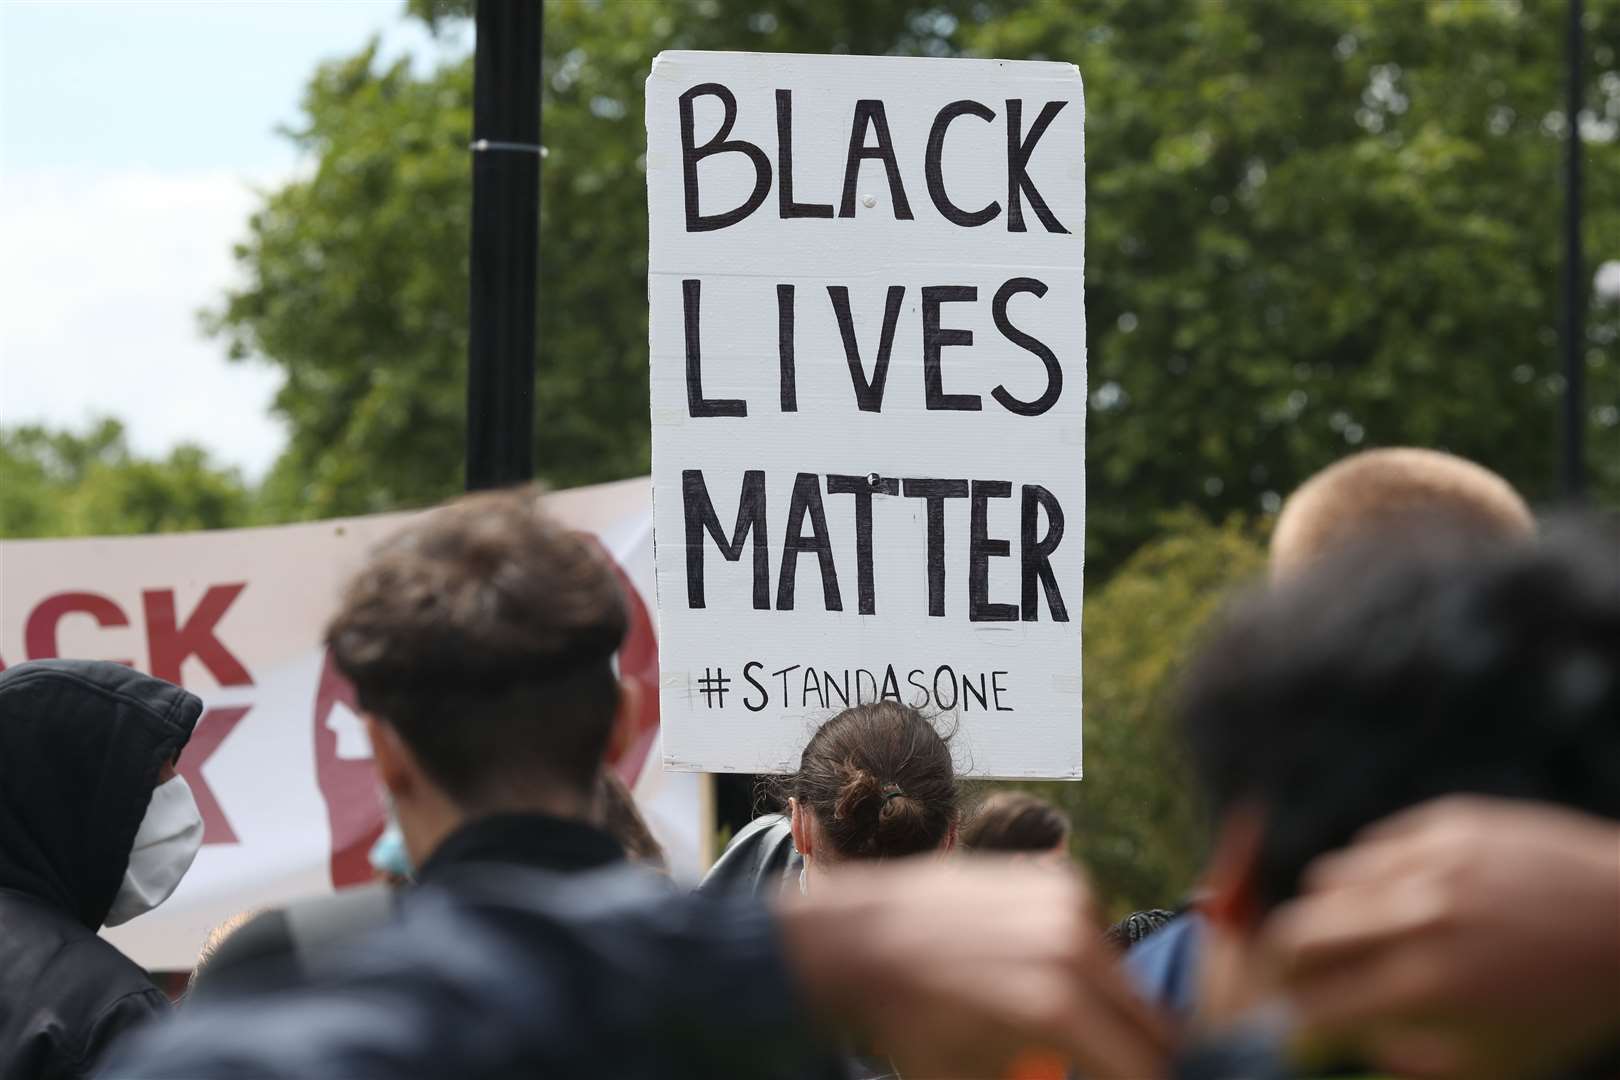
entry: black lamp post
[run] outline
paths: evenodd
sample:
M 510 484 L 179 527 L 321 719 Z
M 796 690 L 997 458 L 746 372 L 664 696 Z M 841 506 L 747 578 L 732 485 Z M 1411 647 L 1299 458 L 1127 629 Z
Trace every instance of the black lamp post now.
M 476 11 L 475 74 L 472 156 L 473 188 L 471 229 L 466 471 L 468 490 L 522 483 L 534 475 L 534 381 L 537 341 L 536 317 L 540 196 L 540 84 L 543 0 L 479 0 Z

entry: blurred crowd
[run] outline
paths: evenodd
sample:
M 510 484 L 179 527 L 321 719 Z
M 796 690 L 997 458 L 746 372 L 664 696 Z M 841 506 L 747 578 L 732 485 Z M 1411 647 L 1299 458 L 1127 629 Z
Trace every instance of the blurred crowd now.
M 1390 448 L 1353 455 L 1317 475 L 1287 499 L 1271 539 L 1269 576 L 1234 601 L 1185 666 L 1177 708 L 1182 746 L 1209 812 L 1209 856 L 1196 889 L 1107 926 L 1068 845 L 1074 824 L 1046 801 L 1011 789 L 971 798 L 953 762 L 950 721 L 889 697 L 827 717 L 762 802 L 774 809 L 738 832 L 696 891 L 677 889 L 627 790 L 603 763 L 631 733 L 635 691 L 614 668 L 627 617 L 614 570 L 597 547 L 553 523 L 529 488 L 468 496 L 414 521 L 350 581 L 326 636 L 333 660 L 356 689 L 391 824 L 373 854 L 378 883 L 236 918 L 213 933 L 177 1006 L 97 932 L 146 912 L 171 894 L 200 845 L 202 821 L 175 764 L 203 707 L 190 692 L 108 662 L 37 661 L 0 672 L 0 1078 L 584 1077 L 921 1078 L 1620 1077 L 1620 532 L 1605 519 L 1538 520 L 1510 485 L 1480 466 L 1440 452 Z

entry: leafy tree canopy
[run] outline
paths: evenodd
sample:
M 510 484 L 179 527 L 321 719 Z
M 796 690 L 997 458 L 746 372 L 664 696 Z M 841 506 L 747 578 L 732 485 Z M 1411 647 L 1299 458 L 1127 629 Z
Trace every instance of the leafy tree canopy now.
M 1557 446 L 1561 5 L 1353 0 L 1328 5 L 1266 0 L 1236 6 L 1169 0 L 917 4 L 903 0 L 670 0 L 664 4 L 550 3 L 546 9 L 537 461 L 548 480 L 566 485 L 640 473 L 648 464 L 642 86 L 653 55 L 666 47 L 1038 57 L 1076 61 L 1087 81 L 1090 564 L 1105 573 L 1153 532 L 1164 509 L 1190 503 L 1213 515 L 1270 510 L 1303 476 L 1357 447 L 1404 442 L 1449 448 L 1493 466 L 1539 500 L 1553 497 Z M 275 408 L 291 422 L 292 443 L 268 484 L 269 512 L 282 518 L 352 512 L 430 501 L 455 491 L 461 472 L 471 73 L 466 59 L 418 76 L 403 62 L 384 68 L 370 49 L 317 73 L 294 137 L 311 157 L 311 174 L 267 195 L 238 254 L 246 281 L 209 318 L 238 356 L 261 356 L 287 375 Z M 1588 4 L 1587 247 L 1592 263 L 1620 257 L 1620 0 Z M 1594 306 L 1587 329 L 1590 447 L 1598 495 L 1620 500 L 1620 305 Z M 413 13 L 437 24 L 467 17 L 462 0 L 410 0 Z
M 0 536 L 11 538 L 149 533 L 205 529 L 249 524 L 251 497 L 236 471 L 215 466 L 202 448 L 184 444 L 162 459 L 142 459 L 129 450 L 121 423 L 106 419 L 93 423 L 83 435 L 30 425 L 0 430 Z
M 1077 5 L 1034 4 L 972 28 L 973 50 L 1000 56 L 1044 56 L 1076 61 L 1087 81 L 1089 372 L 1094 412 L 1089 427 L 1091 544 L 1106 556 L 1129 546 L 1162 508 L 1192 503 L 1212 511 L 1269 509 L 1311 472 L 1357 448 L 1401 443 L 1449 449 L 1491 466 L 1539 501 L 1556 496 L 1560 320 L 1563 4 L 1362 1 L 1322 4 L 1270 0 L 1228 5 L 1182 0 L 1101 0 Z M 1585 242 L 1593 262 L 1620 257 L 1620 2 L 1588 4 Z M 1620 498 L 1620 304 L 1594 307 L 1587 327 L 1588 427 L 1596 492 L 1610 503 Z

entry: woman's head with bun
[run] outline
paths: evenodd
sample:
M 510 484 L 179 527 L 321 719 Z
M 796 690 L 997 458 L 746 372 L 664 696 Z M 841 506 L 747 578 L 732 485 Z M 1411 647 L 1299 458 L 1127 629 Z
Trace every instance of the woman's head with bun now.
M 805 746 L 799 771 L 786 782 L 795 845 L 811 865 L 850 859 L 873 860 L 947 849 L 954 843 L 958 814 L 958 787 L 947 741 L 917 710 L 890 700 L 850 707 L 824 723 Z

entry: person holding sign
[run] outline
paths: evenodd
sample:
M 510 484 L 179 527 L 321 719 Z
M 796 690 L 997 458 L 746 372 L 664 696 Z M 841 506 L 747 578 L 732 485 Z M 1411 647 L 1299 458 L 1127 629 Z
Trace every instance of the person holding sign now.
M 799 770 L 779 783 L 789 813 L 762 816 L 740 831 L 701 884 L 700 891 L 715 892 L 743 889 L 768 895 L 781 886 L 809 893 L 812 883 L 846 860 L 873 860 L 949 850 L 954 846 L 959 819 L 957 783 L 947 742 L 917 710 L 890 700 L 846 709 L 823 724 L 804 747 Z

